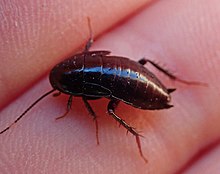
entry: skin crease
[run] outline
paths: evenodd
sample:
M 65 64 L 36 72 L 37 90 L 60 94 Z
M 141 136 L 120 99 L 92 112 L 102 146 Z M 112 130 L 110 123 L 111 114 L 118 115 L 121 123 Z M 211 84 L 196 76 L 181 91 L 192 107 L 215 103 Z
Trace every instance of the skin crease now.
M 179 77 L 189 80 L 196 80 L 208 83 L 210 87 L 192 86 L 172 82 L 149 66 L 152 71 L 160 78 L 167 87 L 174 87 L 178 89 L 172 95 L 172 103 L 176 106 L 170 110 L 150 111 L 139 110 L 123 104 L 118 107 L 117 114 L 123 117 L 128 122 L 138 129 L 145 138 L 141 138 L 142 149 L 149 162 L 145 164 L 139 156 L 134 137 L 128 133 L 127 137 L 123 128 L 118 128 L 114 120 L 106 115 L 105 109 L 108 101 L 104 99 L 90 102 L 98 116 L 99 125 L 100 145 L 96 145 L 94 125 L 83 104 L 79 98 L 74 98 L 72 110 L 68 116 L 61 120 L 55 121 L 56 117 L 61 115 L 65 110 L 68 97 L 64 95 L 54 98 L 50 96 L 42 101 L 17 124 L 11 130 L 0 136 L 0 172 L 5 173 L 114 173 L 181 173 L 190 173 L 190 169 L 195 167 L 198 173 L 204 171 L 199 162 L 207 163 L 210 170 L 215 167 L 219 157 L 214 160 L 210 153 L 218 147 L 220 125 L 219 110 L 220 86 L 218 78 L 219 70 L 218 66 L 220 62 L 219 45 L 220 38 L 217 33 L 220 23 L 220 5 L 218 0 L 210 2 L 202 0 L 189 1 L 191 0 L 177 1 L 172 0 L 168 1 L 157 1 L 144 8 L 138 13 L 105 34 L 95 42 L 91 50 L 111 50 L 113 55 L 122 55 L 137 60 L 144 56 L 149 57 L 175 72 Z M 47 71 L 63 57 L 58 55 L 66 55 L 86 40 L 82 34 L 78 40 L 73 42 L 74 34 L 63 38 L 66 44 L 55 42 L 53 46 L 45 42 L 46 49 L 42 52 L 30 50 L 39 55 L 34 67 L 29 69 L 29 74 L 23 78 L 14 79 L 14 77 L 7 79 L 4 84 L 16 85 L 22 82 L 22 86 L 28 86 L 28 77 L 33 82 Z M 38 97 L 51 89 L 48 79 L 46 77 L 14 101 L 0 112 L 0 125 L 2 129 Z M 106 13 L 105 20 L 101 23 L 101 17 L 91 17 L 94 34 L 98 34 L 116 21 L 107 26 L 105 24 L 114 19 L 106 17 L 111 13 Z M 191 159 L 202 149 L 215 142 L 217 146 L 212 146 L 206 153 L 190 163 Z M 1 69 L 7 70 L 1 80 L 7 77 L 10 68 L 6 68 L 12 59 L 5 61 L 7 53 L 2 51 L 4 55 Z M 10 88 L 3 88 L 2 97 L 13 95 Z M 88 27 L 83 23 L 82 33 L 87 33 Z M 22 72 L 21 63 L 13 64 L 13 70 L 17 65 Z M 33 69 L 41 69 L 38 73 L 32 75 Z M 57 59 L 49 56 L 49 62 L 46 57 L 51 53 L 52 56 L 56 55 Z M 27 63 L 26 67 L 34 62 L 27 62 L 24 58 L 23 62 Z M 20 45 L 19 50 L 24 49 L 24 55 L 28 52 Z M 77 35 L 80 30 L 72 31 Z M 42 37 L 42 42 L 48 38 Z M 21 85 L 16 90 L 22 90 Z
M 219 163 L 218 164 L 220 154 L 220 150 L 219 146 L 206 155 L 206 158 L 203 158 L 200 160 L 187 171 L 185 173 L 189 174 L 200 173 L 201 173 L 201 170 L 203 174 L 218 173 L 219 173 L 220 168 Z

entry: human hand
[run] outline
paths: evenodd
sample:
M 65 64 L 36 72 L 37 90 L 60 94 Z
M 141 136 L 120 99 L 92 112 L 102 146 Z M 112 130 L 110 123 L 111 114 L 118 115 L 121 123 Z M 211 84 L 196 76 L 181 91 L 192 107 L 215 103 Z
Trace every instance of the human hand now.
M 123 128 L 118 129 L 114 121 L 105 113 L 108 100 L 90 102 L 98 116 L 100 141 L 100 146 L 96 145 L 94 124 L 80 99 L 76 98 L 73 102 L 72 110 L 66 118 L 56 121 L 54 119 L 65 111 L 67 99 L 64 95 L 56 98 L 50 97 L 46 98 L 31 111 L 21 121 L 0 137 L 0 168 L 2 172 L 17 173 L 114 173 L 173 173 L 180 171 L 199 173 L 206 171 L 202 168 L 211 162 L 208 173 L 215 173 L 218 165 L 218 156 L 208 155 L 218 151 L 219 128 L 219 91 L 219 82 L 216 78 L 218 73 L 219 57 L 218 53 L 219 45 L 219 39 L 216 32 L 219 27 L 219 6 L 218 2 L 210 4 L 200 1 L 194 1 L 195 5 L 183 0 L 181 4 L 176 1 L 161 1 L 153 3 L 146 7 L 142 11 L 108 32 L 95 42 L 91 50 L 100 50 L 104 49 L 112 51 L 112 54 L 125 56 L 137 60 L 145 56 L 164 64 L 168 69 L 175 70 L 179 77 L 189 80 L 197 80 L 211 84 L 207 88 L 198 86 L 194 87 L 172 82 L 155 70 L 151 69 L 167 87 L 174 87 L 178 89 L 172 95 L 172 103 L 175 107 L 169 110 L 151 111 L 138 110 L 123 104 L 118 105 L 117 113 L 133 126 L 142 131 L 145 138 L 141 138 L 142 149 L 149 162 L 145 164 L 139 156 L 134 137 L 130 135 L 126 136 Z M 55 64 L 73 49 L 79 47 L 87 38 L 88 34 L 87 21 L 82 22 L 83 19 L 74 17 L 76 12 L 71 8 L 73 18 L 83 27 L 70 26 L 70 21 L 59 19 L 64 13 L 53 10 L 59 14 L 51 23 L 59 23 L 54 33 L 47 32 L 53 29 L 46 30 L 50 23 L 43 30 L 45 35 L 38 35 L 34 32 L 30 34 L 34 39 L 28 44 L 20 46 L 18 38 L 14 43 L 11 49 L 0 49 L 3 54 L 3 61 L 1 69 L 2 80 L 2 84 L 6 84 L 1 95 L 2 106 L 17 93 L 38 79 Z M 41 94 L 51 89 L 48 79 L 44 79 L 0 112 L 0 120 L 2 129 L 7 125 Z M 101 19 L 91 12 L 95 17 L 90 16 L 94 33 L 98 33 L 115 22 L 110 16 L 107 21 Z M 204 147 L 208 149 L 207 153 L 195 158 Z M 35 46 L 37 36 L 41 38 Z M 16 49 L 20 53 L 13 56 Z M 7 66 L 13 61 L 11 68 Z M 22 27 L 29 27 L 28 23 Z M 57 9 L 63 10 L 59 5 Z M 103 18 L 111 14 L 107 13 Z M 209 147 L 210 144 L 217 145 Z

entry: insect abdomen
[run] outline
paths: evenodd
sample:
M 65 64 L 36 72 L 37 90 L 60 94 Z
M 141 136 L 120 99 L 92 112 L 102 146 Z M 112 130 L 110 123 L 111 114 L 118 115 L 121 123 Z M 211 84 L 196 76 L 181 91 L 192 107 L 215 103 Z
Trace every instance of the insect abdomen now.
M 96 87 L 107 89 L 109 94 L 103 97 L 111 98 L 115 98 L 120 100 L 135 107 L 145 109 L 158 109 L 170 106 L 166 104 L 170 101 L 170 97 L 166 89 L 155 76 L 144 67 L 138 63 L 122 57 L 108 56 L 96 56 L 92 57 L 85 58 L 84 79 L 85 83 L 96 84 L 93 91 L 89 90 L 86 90 L 86 94 L 89 95 L 89 92 L 100 92 L 100 90 L 95 91 Z

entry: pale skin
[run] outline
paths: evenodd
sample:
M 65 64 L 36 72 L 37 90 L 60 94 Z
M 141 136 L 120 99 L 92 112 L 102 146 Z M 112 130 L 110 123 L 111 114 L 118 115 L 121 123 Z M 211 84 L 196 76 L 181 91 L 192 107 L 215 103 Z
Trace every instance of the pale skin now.
M 144 7 L 134 15 L 130 15 L 135 8 L 144 6 L 148 2 L 140 1 L 133 1 L 125 3 L 118 1 L 116 6 L 110 2 L 101 1 L 96 4 L 80 3 L 66 1 L 61 9 L 60 3 L 48 4 L 25 4 L 26 9 L 21 3 L 17 7 L 26 15 L 25 9 L 34 15 L 20 17 L 13 9 L 14 5 L 9 7 L 9 2 L 0 4 L 0 6 L 8 7 L 1 12 L 4 20 L 0 20 L 3 41 L 0 45 L 1 60 L 0 69 L 0 81 L 1 95 L 0 130 L 10 123 L 39 96 L 51 89 L 47 76 L 51 68 L 67 56 L 76 53 L 76 49 L 83 45 L 88 38 L 87 15 L 91 18 L 92 28 L 96 36 L 126 16 L 129 16 L 125 22 L 118 24 L 112 29 L 96 40 L 91 50 L 110 50 L 116 55 L 123 55 L 137 61 L 145 56 L 174 71 L 179 77 L 189 80 L 195 80 L 208 83 L 209 87 L 193 86 L 188 86 L 177 82 L 173 83 L 166 77 L 149 66 L 167 87 L 173 87 L 178 89 L 172 95 L 172 103 L 174 108 L 167 110 L 153 111 L 139 110 L 124 104 L 120 104 L 116 112 L 145 136 L 141 140 L 143 153 L 148 160 L 148 164 L 144 163 L 138 152 L 135 141 L 135 137 L 130 134 L 126 135 L 126 130 L 122 127 L 118 128 L 114 120 L 106 114 L 107 99 L 90 102 L 98 117 L 100 146 L 96 146 L 95 131 L 95 125 L 84 106 L 81 98 L 73 98 L 72 110 L 65 118 L 55 121 L 55 118 L 64 114 L 68 97 L 64 95 L 46 98 L 31 111 L 18 123 L 9 130 L 0 136 L 0 171 L 11 173 L 114 173 L 178 173 L 182 172 L 189 173 L 217 173 L 220 158 L 218 141 L 220 137 L 220 119 L 219 115 L 220 107 L 220 83 L 219 79 L 220 49 L 220 38 L 217 32 L 220 27 L 220 5 L 218 0 L 212 2 L 197 0 L 192 2 L 188 0 L 180 1 L 171 1 L 154 2 Z M 207 152 L 199 156 L 199 151 L 207 147 Z M 97 14 L 99 10 L 104 12 L 101 16 Z M 33 8 L 41 9 L 39 13 Z M 38 80 L 43 76 L 43 80 Z M 108 10 L 111 6 L 112 10 Z

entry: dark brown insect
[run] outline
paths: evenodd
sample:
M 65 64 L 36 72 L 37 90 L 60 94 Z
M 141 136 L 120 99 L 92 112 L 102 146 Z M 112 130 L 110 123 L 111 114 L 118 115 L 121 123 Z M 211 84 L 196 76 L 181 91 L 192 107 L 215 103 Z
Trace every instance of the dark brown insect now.
M 118 116 L 115 112 L 115 110 L 119 103 L 121 101 L 127 104 L 140 109 L 150 110 L 167 109 L 171 107 L 170 102 L 171 98 L 170 93 L 176 89 L 170 89 L 165 87 L 156 76 L 143 66 L 148 62 L 151 63 L 156 68 L 172 79 L 188 84 L 203 85 L 201 82 L 190 82 L 181 80 L 150 60 L 146 59 L 142 59 L 138 62 L 136 62 L 124 57 L 115 56 L 111 56 L 109 51 L 89 51 L 93 41 L 91 27 L 89 21 L 90 38 L 85 47 L 85 50 L 81 53 L 75 55 L 65 60 L 58 64 L 51 70 L 49 78 L 53 89 L 43 95 L 30 106 L 10 125 L 2 131 L 0 133 L 1 134 L 8 130 L 11 126 L 17 122 L 34 106 L 45 97 L 57 90 L 59 92 L 54 94 L 55 97 L 63 93 L 69 95 L 69 98 L 67 106 L 67 111 L 61 116 L 56 119 L 58 119 L 67 115 L 71 107 L 73 96 L 82 97 L 82 98 L 87 109 L 95 121 L 97 142 L 99 145 L 98 132 L 98 126 L 95 113 L 87 100 L 92 100 L 99 99 L 104 97 L 110 100 L 107 107 L 108 113 L 117 121 L 136 137 L 136 140 L 141 157 L 147 162 L 147 160 L 144 156 L 141 149 L 140 138 L 139 140 L 140 135 L 137 131 Z

